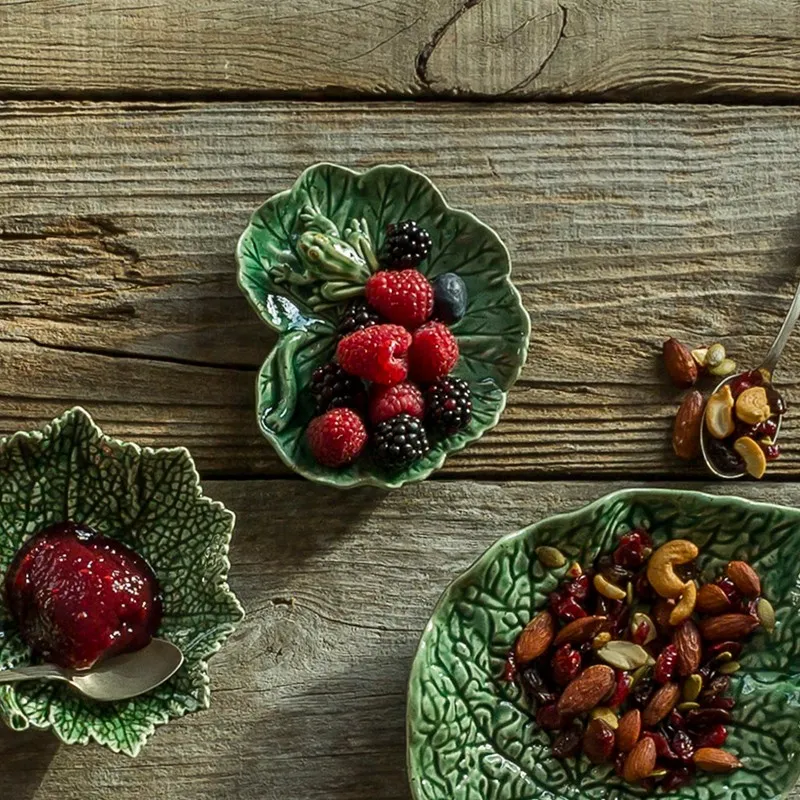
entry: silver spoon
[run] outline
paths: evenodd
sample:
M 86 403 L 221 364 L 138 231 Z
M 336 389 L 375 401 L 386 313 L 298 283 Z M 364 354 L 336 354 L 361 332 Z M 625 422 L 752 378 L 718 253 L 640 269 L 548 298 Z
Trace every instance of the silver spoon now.
M 157 687 L 172 677 L 183 664 L 184 658 L 180 649 L 169 642 L 161 639 L 153 639 L 149 645 L 137 651 L 111 658 L 88 670 L 81 671 L 64 668 L 51 664 L 38 665 L 0 671 L 0 684 L 31 680 L 53 680 L 65 682 L 89 698 L 99 701 L 120 701 L 141 695 Z
M 786 316 L 766 356 L 757 370 L 762 372 L 768 385 L 772 385 L 774 371 L 791 333 L 800 316 L 800 285 L 798 285 Z M 747 472 L 731 473 L 723 473 L 712 463 L 707 451 L 707 442 L 710 436 L 704 421 L 701 427 L 701 451 L 707 467 L 717 477 L 725 479 L 737 479 L 745 476 Z M 751 370 L 747 370 L 728 377 L 722 380 L 714 390 L 713 395 L 725 385 L 732 382 Z M 783 417 L 777 416 L 777 429 L 772 441 L 777 442 Z

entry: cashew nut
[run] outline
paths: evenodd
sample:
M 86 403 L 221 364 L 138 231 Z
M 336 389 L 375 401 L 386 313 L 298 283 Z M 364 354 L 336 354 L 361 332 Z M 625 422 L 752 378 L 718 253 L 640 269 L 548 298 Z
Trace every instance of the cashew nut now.
M 736 414 L 739 419 L 748 424 L 755 425 L 768 419 L 772 413 L 765 389 L 761 386 L 754 386 L 743 391 L 737 398 L 735 404 Z
M 679 602 L 673 609 L 670 615 L 669 621 L 671 625 L 676 627 L 691 616 L 695 608 L 697 596 L 697 584 L 693 581 L 689 581 L 686 585 Z
M 690 540 L 676 539 L 666 543 L 655 551 L 648 562 L 647 573 L 648 580 L 655 591 L 661 596 L 667 598 L 677 598 L 684 594 L 687 584 L 678 577 L 674 571 L 674 566 L 688 563 L 697 558 L 699 552 L 697 547 Z
M 733 416 L 734 400 L 728 384 L 710 397 L 706 405 L 705 414 L 705 420 L 706 428 L 712 436 L 718 439 L 723 439 L 732 434 L 736 428 Z

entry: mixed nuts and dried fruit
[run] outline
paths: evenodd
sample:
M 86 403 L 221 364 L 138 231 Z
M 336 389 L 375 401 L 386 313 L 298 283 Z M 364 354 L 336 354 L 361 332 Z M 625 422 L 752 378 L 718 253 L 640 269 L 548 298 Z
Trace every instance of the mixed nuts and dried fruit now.
M 688 461 L 700 455 L 702 429 L 707 432 L 706 454 L 717 471 L 725 475 L 740 475 L 745 472 L 758 480 L 766 473 L 767 463 L 780 457 L 780 449 L 775 440 L 781 418 L 786 411 L 785 400 L 772 384 L 769 375 L 762 370 L 750 370 L 737 375 L 714 392 L 707 400 L 699 390 L 693 389 L 685 395 L 677 413 L 673 429 L 673 450 L 678 457 Z M 726 378 L 736 373 L 736 363 L 728 357 L 722 344 L 716 343 L 707 348 L 692 350 L 672 337 L 663 344 L 663 355 L 666 369 L 676 387 L 684 389 L 693 387 L 704 372 L 716 377 Z
M 712 582 L 700 584 L 695 561 L 699 554 L 696 544 L 684 539 L 670 540 L 656 550 L 646 530 L 635 530 L 621 536 L 613 553 L 601 556 L 589 570 L 576 563 L 568 566 L 562 553 L 553 547 L 538 548 L 538 559 L 546 569 L 565 569 L 565 581 L 550 594 L 548 608 L 538 613 L 520 633 L 507 661 L 505 678 L 517 681 L 535 712 L 535 723 L 552 734 L 551 754 L 559 760 L 584 755 L 594 764 L 613 763 L 617 774 L 629 783 L 671 791 L 692 781 L 697 770 L 725 774 L 742 766 L 736 755 L 724 749 L 735 703 L 728 693 L 747 638 L 760 628 L 771 634 L 775 627 L 775 611 L 762 595 L 760 577 L 745 561 L 728 562 L 723 575 Z
M 372 456 L 383 468 L 392 471 L 404 468 L 427 455 L 432 439 L 452 436 L 467 426 L 472 418 L 471 388 L 465 380 L 449 375 L 459 360 L 459 345 L 449 327 L 463 318 L 467 307 L 467 289 L 462 279 L 454 273 L 444 273 L 431 282 L 418 268 L 431 251 L 431 236 L 413 220 L 389 225 L 381 258 L 369 257 L 363 285 L 349 285 L 343 296 L 352 298 L 344 311 L 338 329 L 339 338 L 335 360 L 315 369 L 309 389 L 315 401 L 315 415 L 305 431 L 310 450 L 317 462 L 334 469 L 352 463 L 370 447 Z M 362 248 L 366 231 L 360 228 Z

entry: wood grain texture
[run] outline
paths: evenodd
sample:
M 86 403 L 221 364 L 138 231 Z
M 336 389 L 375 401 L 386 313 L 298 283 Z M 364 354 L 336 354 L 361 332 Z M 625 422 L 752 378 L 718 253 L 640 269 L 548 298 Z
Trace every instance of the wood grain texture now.
M 602 483 L 481 484 L 466 482 L 428 482 L 391 495 L 367 489 L 344 493 L 298 482 L 234 482 L 207 483 L 205 490 L 237 512 L 238 522 L 232 550 L 231 584 L 247 609 L 248 618 L 212 663 L 212 709 L 161 728 L 136 762 L 95 748 L 59 747 L 49 734 L 0 732 L 0 773 L 7 796 L 19 799 L 168 800 L 408 800 L 405 776 L 405 685 L 417 641 L 442 589 L 497 538 L 553 513 L 573 509 L 623 484 Z M 778 487 L 742 485 L 743 496 L 781 503 L 800 504 L 800 483 Z M 723 485 L 698 487 L 719 493 Z
M 134 5 L 102 0 L 93 3 L 30 0 L 0 3 L 0 95 L 65 92 L 71 96 L 152 95 L 197 96 L 210 93 L 250 93 L 260 96 L 453 96 L 562 99 L 684 100 L 689 98 L 796 101 L 800 87 L 800 19 L 795 2 L 778 3 L 773 0 L 730 0 L 722 6 L 714 0 L 442 0 L 273 0 L 255 5 L 227 0 L 156 0 Z
M 512 252 L 515 279 L 534 322 L 529 361 L 498 429 L 447 463 L 444 475 L 525 477 L 686 475 L 668 447 L 671 423 L 680 395 L 669 387 L 659 368 L 660 343 L 671 334 L 698 344 L 720 338 L 743 364 L 760 359 L 780 323 L 794 288 L 800 241 L 800 113 L 789 108 L 549 107 L 382 104 L 221 104 L 180 106 L 12 103 L 0 106 L 0 433 L 43 423 L 76 402 L 87 406 L 107 432 L 151 445 L 187 445 L 206 475 L 286 475 L 257 431 L 253 410 L 255 372 L 274 341 L 236 290 L 233 250 L 251 209 L 265 197 L 290 185 L 305 165 L 323 159 L 361 169 L 380 162 L 408 162 L 436 180 L 452 204 L 469 209 L 496 228 Z M 787 455 L 770 468 L 773 478 L 800 473 L 800 430 L 790 414 L 783 436 Z M 800 337 L 794 336 L 778 373 L 790 399 L 800 397 Z

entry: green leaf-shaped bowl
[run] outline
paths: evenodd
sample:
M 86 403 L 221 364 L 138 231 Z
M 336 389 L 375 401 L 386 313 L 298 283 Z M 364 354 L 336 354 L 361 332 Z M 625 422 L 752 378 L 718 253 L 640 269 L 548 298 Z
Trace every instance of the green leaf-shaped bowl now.
M 696 783 L 668 795 L 690 800 L 772 800 L 786 796 L 800 772 L 800 510 L 693 492 L 645 489 L 615 492 L 577 511 L 552 517 L 498 541 L 444 592 L 422 637 L 410 676 L 408 703 L 408 768 L 414 800 L 565 800 L 641 798 L 645 793 L 622 782 L 610 766 L 594 767 L 584 758 L 562 762 L 551 757 L 549 735 L 537 727 L 517 686 L 501 680 L 505 657 L 517 636 L 562 579 L 565 569 L 546 571 L 536 559 L 535 548 L 545 544 L 559 548 L 569 559 L 588 565 L 601 553 L 611 550 L 614 537 L 639 525 L 648 526 L 658 544 L 670 538 L 690 538 L 701 550 L 699 565 L 707 577 L 718 576 L 729 559 L 742 559 L 752 564 L 762 577 L 763 592 L 777 610 L 777 630 L 771 637 L 759 632 L 744 651 L 741 670 L 732 679 L 732 694 L 737 702 L 726 747 L 739 756 L 745 767 L 727 776 L 700 774 Z
M 101 704 L 84 698 L 62 684 L 28 681 L 0 687 L 0 716 L 11 729 L 48 728 L 66 744 L 95 742 L 134 757 L 159 725 L 210 705 L 208 658 L 218 650 L 243 616 L 242 608 L 227 584 L 229 544 L 234 524 L 233 513 L 203 495 L 191 456 L 184 448 L 152 450 L 106 437 L 84 410 L 75 407 L 40 431 L 21 432 L 0 441 L 0 569 L 4 575 L 23 541 L 42 528 L 66 519 L 83 522 L 107 536 L 120 540 L 147 559 L 157 575 L 162 590 L 164 613 L 159 635 L 182 648 L 186 662 L 173 678 L 149 694 L 123 702 Z M 32 656 L 4 607 L 0 613 L 0 669 L 31 664 Z
M 291 189 L 272 197 L 254 213 L 238 244 L 239 285 L 261 318 L 280 335 L 277 343 L 259 372 L 256 391 L 258 420 L 261 430 L 287 465 L 310 480 L 341 487 L 369 485 L 395 489 L 407 482 L 421 480 L 440 467 L 448 454 L 460 450 L 496 424 L 506 404 L 506 393 L 518 377 L 527 355 L 530 321 L 510 277 L 509 253 L 495 232 L 468 212 L 450 208 L 430 179 L 402 165 L 381 165 L 362 173 L 331 164 L 318 164 L 306 170 Z M 345 305 L 322 309 L 314 305 L 311 286 L 287 286 L 276 278 L 284 263 L 294 255 L 297 238 L 302 228 L 301 211 L 309 205 L 316 207 L 342 231 L 355 219 L 364 221 L 378 253 L 382 247 L 386 224 L 411 218 L 417 220 L 433 237 L 431 254 L 419 268 L 431 279 L 445 272 L 457 272 L 467 284 L 469 304 L 466 316 L 452 328 L 462 353 L 454 373 L 470 381 L 473 394 L 473 420 L 465 430 L 435 445 L 426 457 L 400 473 L 386 473 L 366 455 L 348 468 L 336 470 L 317 465 L 306 444 L 305 431 L 314 408 L 306 390 L 314 368 L 332 359 L 336 345 L 335 328 Z

